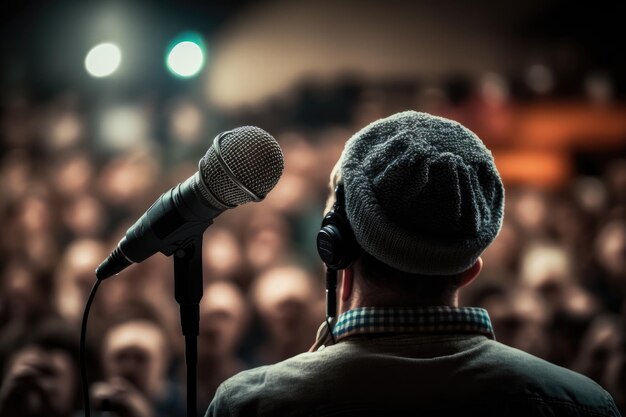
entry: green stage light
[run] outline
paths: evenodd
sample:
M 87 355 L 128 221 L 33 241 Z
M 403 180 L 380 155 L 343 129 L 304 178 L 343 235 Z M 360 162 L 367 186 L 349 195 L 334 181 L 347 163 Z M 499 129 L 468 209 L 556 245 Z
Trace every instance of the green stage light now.
M 205 62 L 205 50 L 204 43 L 199 35 L 193 32 L 186 32 L 178 37 L 171 43 L 166 56 L 166 64 L 169 71 L 176 76 L 182 78 L 189 78 L 197 75 L 203 67 Z

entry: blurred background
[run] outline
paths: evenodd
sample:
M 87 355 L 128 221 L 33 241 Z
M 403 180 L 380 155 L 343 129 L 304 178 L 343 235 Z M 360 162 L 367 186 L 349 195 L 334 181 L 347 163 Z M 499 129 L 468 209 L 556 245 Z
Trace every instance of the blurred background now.
M 275 362 L 307 350 L 324 315 L 323 272 L 314 244 L 327 195 L 329 174 L 347 139 L 367 123 L 409 108 L 455 119 L 475 131 L 493 152 L 507 189 L 505 222 L 499 237 L 485 253 L 482 276 L 462 294 L 462 304 L 488 307 L 498 340 L 589 376 L 611 393 L 626 413 L 626 56 L 623 52 L 623 6 L 601 0 L 589 4 L 561 1 L 506 2 L 305 0 L 183 2 L 167 1 L 37 1 L 3 2 L 0 47 L 0 373 L 0 407 L 9 415 L 80 416 L 77 344 L 79 319 L 98 264 L 117 243 L 125 231 L 162 192 L 193 174 L 216 133 L 242 125 L 257 125 L 275 136 L 286 155 L 285 173 L 263 203 L 251 203 L 223 213 L 205 233 L 203 251 L 205 294 L 202 302 L 199 347 L 199 413 L 206 408 L 220 382 L 243 369 Z M 159 254 L 105 282 L 98 293 L 89 323 L 90 370 L 94 406 L 125 416 L 184 416 L 184 363 L 171 260 Z

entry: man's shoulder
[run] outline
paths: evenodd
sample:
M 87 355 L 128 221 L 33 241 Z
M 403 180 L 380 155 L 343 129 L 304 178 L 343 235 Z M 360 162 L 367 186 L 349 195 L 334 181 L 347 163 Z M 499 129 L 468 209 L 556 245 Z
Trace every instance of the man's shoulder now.
M 472 347 L 456 353 L 450 352 L 425 356 L 417 355 L 380 354 L 380 350 L 372 347 L 372 343 L 341 343 L 313 353 L 304 353 L 275 364 L 241 372 L 222 384 L 207 415 L 257 415 L 258 410 L 264 410 L 264 415 L 288 415 L 283 411 L 320 407 L 320 399 L 334 398 L 330 405 L 342 404 L 355 397 L 359 403 L 370 404 L 374 410 L 380 398 L 395 398 L 397 404 L 427 407 L 482 405 L 509 410 L 504 414 L 515 415 L 510 408 L 524 410 L 531 406 L 543 410 L 558 410 L 559 415 L 569 415 L 618 416 L 612 399 L 600 386 L 588 378 L 521 351 L 491 340 L 483 339 Z M 337 397 L 336 386 L 342 386 L 343 397 Z M 411 351 L 409 346 L 401 346 L 401 352 Z M 371 381 L 386 381 L 383 385 Z M 411 398 L 418 398 L 414 405 Z
M 245 388 L 250 391 L 260 390 L 265 391 L 273 386 L 280 385 L 287 383 L 293 386 L 298 381 L 307 382 L 314 378 L 314 374 L 323 371 L 324 367 L 328 365 L 329 356 L 320 351 L 318 352 L 308 352 L 302 353 L 277 363 L 261 366 L 243 371 L 226 380 L 227 384 Z
M 322 371 L 325 362 L 324 357 L 317 352 L 311 353 L 307 352 L 271 365 L 267 365 L 243 371 L 231 377 L 220 385 L 208 410 L 206 416 L 247 415 L 257 415 L 259 410 L 263 409 L 267 415 L 271 415 L 271 408 L 280 403 L 283 408 L 289 404 L 303 403 L 305 398 L 314 396 L 316 374 Z
M 527 353 L 492 340 L 485 342 L 483 349 L 483 359 L 478 362 L 483 365 L 481 371 L 483 375 L 479 378 L 505 382 L 510 385 L 507 389 L 511 395 L 532 398 L 547 402 L 571 401 L 584 407 L 594 408 L 612 406 L 613 402 L 609 394 L 600 386 L 590 378 Z
M 563 367 L 559 366 L 533 355 L 528 353 L 493 340 L 487 340 L 483 346 L 483 355 L 486 362 L 493 366 L 496 372 L 501 371 L 511 376 L 516 376 L 522 380 L 531 379 L 539 379 L 552 382 L 561 381 L 568 383 L 578 384 L 587 389 L 595 390 L 600 386 L 587 377 Z

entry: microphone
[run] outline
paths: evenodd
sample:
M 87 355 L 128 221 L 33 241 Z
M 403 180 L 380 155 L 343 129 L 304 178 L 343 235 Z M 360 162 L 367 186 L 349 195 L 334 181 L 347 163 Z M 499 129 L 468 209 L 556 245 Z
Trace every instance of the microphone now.
M 279 180 L 284 168 L 284 158 L 281 148 L 271 135 L 258 127 L 244 126 L 219 134 L 214 140 L 212 145 L 199 163 L 199 171 L 185 181 L 161 195 L 153 204 L 128 230 L 115 249 L 96 269 L 96 278 L 102 280 L 117 274 L 133 263 L 139 263 L 156 253 L 160 252 L 168 256 L 172 254 L 191 237 L 202 233 L 212 223 L 214 218 L 226 210 L 251 201 L 261 201 Z

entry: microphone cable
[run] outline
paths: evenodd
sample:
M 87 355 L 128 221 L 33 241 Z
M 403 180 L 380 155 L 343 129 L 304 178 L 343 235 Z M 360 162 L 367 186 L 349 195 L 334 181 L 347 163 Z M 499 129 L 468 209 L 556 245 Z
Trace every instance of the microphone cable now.
M 99 286 L 102 281 L 97 278 L 91 290 L 87 301 L 84 310 L 81 325 L 80 346 L 79 350 L 80 366 L 82 385 L 83 404 L 84 412 L 84 417 L 91 417 L 90 401 L 89 394 L 89 388 L 87 378 L 86 353 L 86 335 L 89 312 Z
M 333 335 L 334 326 L 331 325 L 331 321 L 333 318 L 327 316 L 325 319 L 325 323 L 326 322 L 329 334 L 334 345 L 335 343 L 336 345 L 336 340 L 334 334 Z

